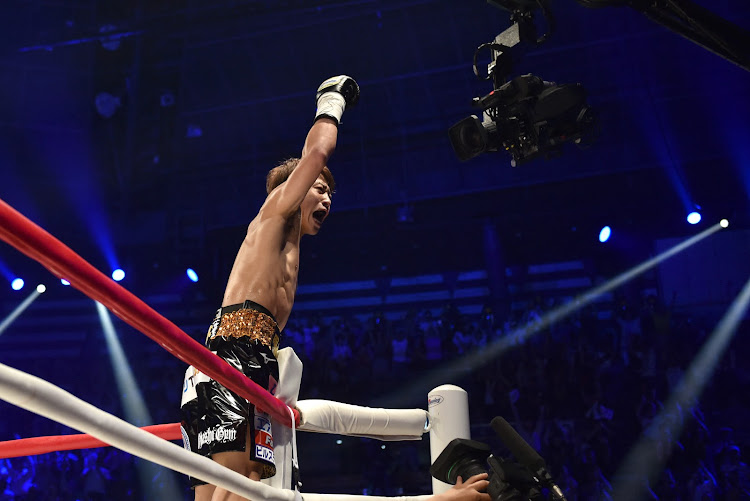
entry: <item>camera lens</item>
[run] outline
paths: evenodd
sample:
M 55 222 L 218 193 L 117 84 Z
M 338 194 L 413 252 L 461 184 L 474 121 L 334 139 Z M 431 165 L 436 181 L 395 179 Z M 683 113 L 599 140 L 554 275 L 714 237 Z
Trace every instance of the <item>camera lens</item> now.
M 463 144 L 471 151 L 479 151 L 483 150 L 483 139 L 478 128 L 473 125 L 475 124 L 467 123 L 461 130 L 459 136 Z
M 460 476 L 464 481 L 473 476 L 476 475 L 487 472 L 486 464 L 472 457 L 464 458 L 456 462 L 454 466 L 449 473 L 449 479 L 451 483 L 455 483 L 457 481 L 457 477 Z

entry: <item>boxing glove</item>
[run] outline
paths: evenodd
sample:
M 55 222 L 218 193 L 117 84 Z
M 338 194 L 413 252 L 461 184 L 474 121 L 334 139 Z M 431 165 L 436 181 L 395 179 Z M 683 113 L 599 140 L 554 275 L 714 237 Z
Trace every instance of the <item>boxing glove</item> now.
M 345 75 L 341 75 L 325 80 L 319 87 L 316 95 L 317 107 L 315 121 L 323 117 L 332 118 L 338 125 L 345 109 L 353 106 L 358 102 L 359 96 L 359 87 L 354 79 Z

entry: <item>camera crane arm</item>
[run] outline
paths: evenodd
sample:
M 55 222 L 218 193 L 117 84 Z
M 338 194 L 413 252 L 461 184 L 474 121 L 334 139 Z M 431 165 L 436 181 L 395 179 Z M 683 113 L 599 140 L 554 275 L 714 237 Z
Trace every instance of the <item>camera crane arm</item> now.
M 629 6 L 641 12 L 648 18 L 744 69 L 750 72 L 750 32 L 690 0 L 577 0 L 578 3 L 586 7 L 595 8 L 610 6 Z

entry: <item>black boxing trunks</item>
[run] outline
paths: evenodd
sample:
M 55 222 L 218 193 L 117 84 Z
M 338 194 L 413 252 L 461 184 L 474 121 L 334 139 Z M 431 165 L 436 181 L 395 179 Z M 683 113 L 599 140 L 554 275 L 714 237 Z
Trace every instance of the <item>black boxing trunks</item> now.
M 248 452 L 250 460 L 263 464 L 262 478 L 272 477 L 276 472 L 270 416 L 255 409 L 254 405 L 191 366 L 186 370 L 181 405 L 181 426 L 184 448 L 208 457 L 223 452 Z M 260 386 L 274 394 L 279 376 L 278 364 L 275 355 L 279 342 L 279 330 L 273 315 L 264 307 L 250 300 L 243 303 L 220 308 L 209 328 L 205 344 L 209 349 Z M 191 477 L 191 488 L 206 483 Z M 247 451 L 246 443 L 252 449 Z

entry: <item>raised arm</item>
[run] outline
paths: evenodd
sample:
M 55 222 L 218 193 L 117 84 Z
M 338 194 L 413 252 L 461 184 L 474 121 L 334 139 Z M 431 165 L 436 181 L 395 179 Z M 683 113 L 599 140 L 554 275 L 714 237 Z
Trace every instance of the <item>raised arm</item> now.
M 290 175 L 288 179 L 272 192 L 267 200 L 263 210 L 286 216 L 291 215 L 301 204 L 310 188 L 321 174 L 336 146 L 338 125 L 345 109 L 357 103 L 359 96 L 359 88 L 355 80 L 344 75 L 331 78 L 322 83 L 317 92 L 317 108 L 315 121 L 306 138 L 299 164 Z

